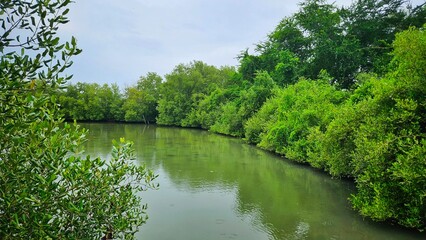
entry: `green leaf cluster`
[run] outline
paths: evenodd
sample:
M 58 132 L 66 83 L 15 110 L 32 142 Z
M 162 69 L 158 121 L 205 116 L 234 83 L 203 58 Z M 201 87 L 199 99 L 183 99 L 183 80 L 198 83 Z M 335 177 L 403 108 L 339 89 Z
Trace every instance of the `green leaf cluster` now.
M 178 65 L 170 74 L 166 75 L 166 81 L 161 85 L 160 92 L 160 98 L 158 102 L 158 110 L 159 114 L 157 119 L 159 124 L 179 126 L 196 127 L 200 127 L 200 122 L 195 118 L 197 105 L 201 102 L 216 89 L 227 85 L 230 74 L 235 71 L 231 68 L 225 67 L 221 69 L 206 64 L 200 61 L 195 61 L 187 65 L 183 64 Z
M 157 109 L 162 78 L 158 74 L 149 72 L 146 76 L 141 76 L 136 85 L 127 87 L 123 93 L 120 89 L 117 84 L 113 84 L 109 85 L 105 84 L 102 86 L 96 83 L 83 83 L 79 82 L 75 84 L 69 84 L 63 89 L 53 93 L 58 96 L 58 101 L 61 106 L 62 112 L 66 120 L 91 121 L 109 121 L 123 122 L 121 121 L 132 122 L 155 123 L 158 115 Z
M 141 205 L 141 199 L 138 192 L 157 187 L 152 182 L 156 176 L 143 165 L 133 163 L 132 144 L 122 140 L 114 145 L 111 159 L 105 160 L 83 156 L 81 146 L 85 139 L 86 131 L 79 130 L 78 126 L 63 122 L 58 103 L 58 88 L 70 78 L 60 76 L 71 64 L 70 58 L 80 52 L 73 37 L 70 42 L 62 43 L 56 35 L 59 26 L 69 21 L 67 17 L 69 0 L 43 1 L 15 1 L 7 0 L 0 3 L 0 98 L 0 239 L 88 239 L 113 238 L 132 239 L 139 226 L 147 220 L 146 205 Z M 87 100 L 93 102 L 113 99 L 110 95 L 102 99 Z M 104 90 L 99 88 L 90 91 Z M 90 116 L 97 119 L 101 116 Z
M 145 76 L 140 77 L 139 81 L 138 81 L 136 86 L 126 88 L 124 99 L 123 109 L 124 113 L 124 120 L 130 122 L 134 122 L 155 123 L 158 115 L 157 107 L 160 94 L 160 86 L 162 82 L 162 78 L 158 74 L 150 72 Z
M 339 90 L 328 84 L 326 79 L 319 79 L 315 81 L 309 80 L 301 80 L 297 83 L 286 88 L 275 91 L 274 97 L 270 98 L 254 116 L 248 120 L 246 127 L 246 139 L 253 144 L 257 144 L 261 147 L 284 155 L 288 158 L 300 162 L 306 162 L 310 146 L 316 144 L 307 137 L 314 131 L 324 131 L 338 110 L 341 103 L 347 98 L 348 94 Z
M 121 121 L 124 117 L 124 112 L 123 108 L 124 100 L 119 88 L 115 83 L 110 86 L 106 84 L 102 85 L 102 86 L 96 83 L 78 83 L 68 85 L 63 89 L 54 93 L 58 96 L 58 102 L 61 106 L 61 109 L 65 119 L 70 120 L 99 121 Z

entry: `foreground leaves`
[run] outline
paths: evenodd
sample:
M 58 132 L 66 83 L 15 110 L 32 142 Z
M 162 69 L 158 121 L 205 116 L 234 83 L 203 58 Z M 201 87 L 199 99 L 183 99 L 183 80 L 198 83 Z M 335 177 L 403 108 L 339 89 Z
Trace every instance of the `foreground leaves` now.
M 132 144 L 123 140 L 114 144 L 112 158 L 107 160 L 82 156 L 81 144 L 85 141 L 85 131 L 79 130 L 77 125 L 72 126 L 62 121 L 56 98 L 51 95 L 71 77 L 60 76 L 72 64 L 71 57 L 81 52 L 76 46 L 75 37 L 69 42 L 62 43 L 56 35 L 59 26 L 68 22 L 66 15 L 70 10 L 66 7 L 71 0 L 35 1 L 6 0 L 0 3 L 0 235 L 0 239 L 100 239 L 101 237 L 131 239 L 137 228 L 147 220 L 146 205 L 142 205 L 139 192 L 155 187 L 152 182 L 155 178 L 154 174 L 143 166 L 135 164 L 131 148 Z

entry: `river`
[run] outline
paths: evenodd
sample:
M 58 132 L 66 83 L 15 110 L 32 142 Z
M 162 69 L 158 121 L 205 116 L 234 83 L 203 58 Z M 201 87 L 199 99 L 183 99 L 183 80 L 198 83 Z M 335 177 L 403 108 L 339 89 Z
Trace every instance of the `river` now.
M 137 239 L 154 240 L 198 240 L 239 239 L 243 240 L 284 239 L 296 240 L 301 239 L 382 239 L 390 240 L 409 239 L 426 239 L 426 234 L 364 219 L 351 209 L 347 199 L 355 190 L 354 185 L 351 181 L 335 179 L 320 171 L 304 166 L 292 163 L 280 157 L 246 144 L 241 140 L 200 130 L 160 127 L 135 124 L 115 124 L 83 123 L 83 127 L 90 130 L 85 152 L 91 155 L 108 158 L 112 145 L 111 140 L 123 137 L 134 142 L 137 159 L 159 174 L 157 181 L 160 185 L 159 190 L 143 192 L 143 202 L 148 204 L 149 221 L 137 232 Z

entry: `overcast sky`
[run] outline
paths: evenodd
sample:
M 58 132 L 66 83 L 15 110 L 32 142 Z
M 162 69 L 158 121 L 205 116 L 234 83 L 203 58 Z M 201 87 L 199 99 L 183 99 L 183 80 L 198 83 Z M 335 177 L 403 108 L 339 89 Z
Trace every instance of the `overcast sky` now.
M 139 77 L 149 72 L 156 72 L 162 76 L 171 72 L 178 63 L 188 63 L 194 60 L 200 60 L 208 64 L 218 66 L 229 65 L 234 66 L 238 64 L 236 57 L 239 53 L 247 48 L 253 50 L 256 43 L 263 41 L 266 37 L 284 17 L 292 15 L 298 10 L 298 1 L 280 0 L 121 0 L 76 0 L 71 5 L 70 22 L 62 28 L 61 35 L 67 38 L 72 35 L 77 38 L 78 46 L 84 50 L 80 55 L 73 58 L 75 64 L 68 72 L 74 75 L 72 82 L 78 81 L 104 83 L 116 83 L 123 87 L 135 84 Z M 350 4 L 353 0 L 336 0 L 336 5 Z M 413 2 L 422 2 L 418 0 Z

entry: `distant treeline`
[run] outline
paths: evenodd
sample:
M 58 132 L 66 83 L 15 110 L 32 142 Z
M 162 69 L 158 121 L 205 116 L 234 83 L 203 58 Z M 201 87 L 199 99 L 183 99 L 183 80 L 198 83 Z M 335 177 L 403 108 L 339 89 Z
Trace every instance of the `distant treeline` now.
M 122 94 L 117 85 L 103 85 L 83 83 L 72 85 L 57 95 L 66 118 L 81 120 L 154 122 L 165 125 L 202 128 L 215 132 L 243 138 L 248 142 L 282 155 L 289 159 L 322 169 L 334 176 L 354 178 L 358 191 L 350 199 L 354 207 L 363 215 L 379 221 L 389 220 L 407 227 L 426 229 L 426 35 L 425 30 L 426 8 L 424 3 L 419 6 L 410 6 L 401 0 L 358 0 L 348 7 L 340 8 L 321 0 L 308 0 L 302 3 L 298 12 L 282 20 L 273 32 L 268 35 L 267 40 L 257 45 L 256 54 L 252 55 L 245 51 L 239 55 L 240 63 L 238 69 L 231 67 L 218 68 L 198 61 L 179 65 L 163 79 L 154 72 L 140 78 L 136 85 L 126 88 Z

